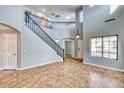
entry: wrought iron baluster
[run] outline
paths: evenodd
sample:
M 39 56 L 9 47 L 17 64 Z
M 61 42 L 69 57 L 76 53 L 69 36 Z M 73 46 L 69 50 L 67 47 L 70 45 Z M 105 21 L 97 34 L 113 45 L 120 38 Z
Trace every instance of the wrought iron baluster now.
M 37 21 L 34 21 L 34 19 L 37 20 L 40 20 L 36 18 L 33 19 L 32 15 L 31 17 L 29 13 L 25 13 L 25 18 L 26 16 L 25 21 L 26 19 L 25 23 L 26 21 L 26 26 L 30 29 L 42 39 L 56 51 L 57 51 L 58 54 L 62 57 L 64 57 L 64 52 L 62 48 L 48 35 L 41 27 L 38 23 Z

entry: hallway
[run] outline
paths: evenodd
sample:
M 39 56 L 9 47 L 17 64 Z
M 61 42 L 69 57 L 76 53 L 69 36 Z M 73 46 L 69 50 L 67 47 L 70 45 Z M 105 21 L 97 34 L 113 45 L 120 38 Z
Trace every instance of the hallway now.
M 49 88 L 53 87 L 56 88 L 67 87 L 65 88 L 75 87 L 79 88 L 84 87 L 120 87 L 124 87 L 124 73 L 110 70 L 105 69 L 92 66 L 83 64 L 80 62 L 78 62 L 73 59 L 69 58 L 65 58 L 66 61 L 64 62 L 57 62 L 50 64 L 34 68 L 21 71 L 3 70 L 0 71 L 0 87 L 29 87 L 33 88 L 34 87 L 38 87 L 42 88 L 43 87 Z

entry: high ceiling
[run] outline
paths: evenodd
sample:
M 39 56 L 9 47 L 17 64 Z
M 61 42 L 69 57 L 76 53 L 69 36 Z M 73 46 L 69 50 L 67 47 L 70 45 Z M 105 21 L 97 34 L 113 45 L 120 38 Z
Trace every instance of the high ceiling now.
M 47 17 L 54 21 L 61 22 L 66 22 L 75 21 L 75 10 L 79 7 L 81 6 L 79 5 L 27 5 L 26 7 L 30 9 L 38 12 L 41 13 L 45 14 Z

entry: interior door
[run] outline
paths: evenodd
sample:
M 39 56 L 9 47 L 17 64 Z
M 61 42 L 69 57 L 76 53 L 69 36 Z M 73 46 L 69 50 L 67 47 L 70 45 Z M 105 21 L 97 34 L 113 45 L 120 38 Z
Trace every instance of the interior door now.
M 3 49 L 2 51 L 3 43 L 3 37 L 1 33 L 0 36 L 0 68 L 4 67 L 2 66 L 3 60 Z
M 7 69 L 13 69 L 17 68 L 17 34 L 3 34 L 3 39 L 4 37 L 3 44 L 3 55 L 4 61 L 3 59 L 4 63 L 3 61 L 4 65 L 4 68 Z

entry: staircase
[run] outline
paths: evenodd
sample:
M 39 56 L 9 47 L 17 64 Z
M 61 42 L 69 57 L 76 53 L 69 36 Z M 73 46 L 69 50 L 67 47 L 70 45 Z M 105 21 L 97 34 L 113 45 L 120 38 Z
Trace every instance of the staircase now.
M 36 16 L 32 16 L 30 13 L 26 12 L 25 13 L 25 25 L 38 36 L 43 40 L 51 47 L 56 51 L 58 55 L 64 58 L 64 50 L 50 37 L 42 28 L 41 24 L 35 19 L 38 19 L 34 17 Z

